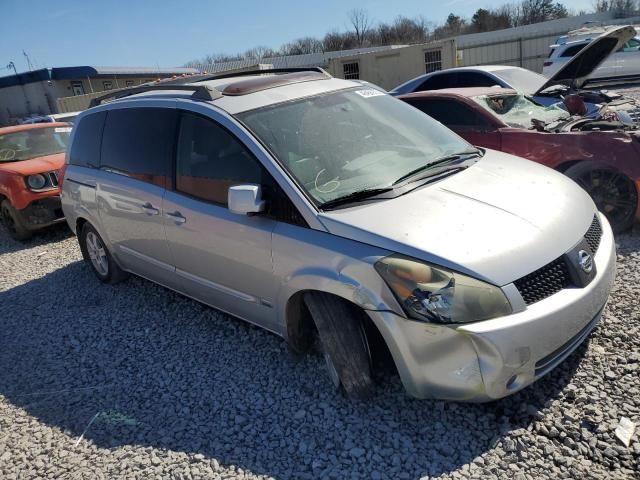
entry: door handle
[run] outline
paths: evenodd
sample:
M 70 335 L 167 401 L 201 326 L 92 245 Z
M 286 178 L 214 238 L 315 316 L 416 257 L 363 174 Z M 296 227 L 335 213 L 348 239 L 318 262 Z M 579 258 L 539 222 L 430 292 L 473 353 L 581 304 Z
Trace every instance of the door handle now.
M 186 222 L 186 218 L 178 211 L 167 213 L 166 212 L 166 216 L 170 219 L 177 224 L 182 224 Z
M 159 210 L 154 207 L 148 202 L 142 205 L 142 210 L 148 215 L 157 215 L 159 214 Z

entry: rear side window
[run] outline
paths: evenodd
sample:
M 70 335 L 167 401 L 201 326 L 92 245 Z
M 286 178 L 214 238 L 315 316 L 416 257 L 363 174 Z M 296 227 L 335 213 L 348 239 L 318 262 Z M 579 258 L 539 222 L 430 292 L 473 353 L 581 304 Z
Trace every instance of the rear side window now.
M 492 78 L 484 74 L 477 72 L 459 72 L 457 76 L 457 83 L 456 87 L 491 87 L 499 84 L 498 82 Z
M 456 79 L 457 75 L 456 73 L 444 73 L 442 74 L 438 74 L 431 77 L 426 80 L 417 88 L 413 91 L 437 90 L 439 89 L 452 88 L 457 88 L 457 83 Z
M 433 118 L 448 127 L 471 127 L 488 129 L 489 125 L 480 115 L 471 108 L 455 100 L 432 100 L 418 99 L 411 101 L 410 104 Z
M 74 135 L 69 157 L 69 164 L 86 167 L 97 168 L 99 164 L 100 156 L 100 148 L 102 135 L 106 112 L 98 112 L 84 117 L 75 128 L 76 130 Z
M 584 48 L 587 44 L 581 44 L 577 45 L 571 46 L 565 49 L 560 55 L 562 57 L 572 57 Z
M 127 108 L 108 111 L 103 134 L 100 168 L 163 187 L 167 187 L 170 175 L 176 124 L 176 113 L 174 109 L 152 108 Z

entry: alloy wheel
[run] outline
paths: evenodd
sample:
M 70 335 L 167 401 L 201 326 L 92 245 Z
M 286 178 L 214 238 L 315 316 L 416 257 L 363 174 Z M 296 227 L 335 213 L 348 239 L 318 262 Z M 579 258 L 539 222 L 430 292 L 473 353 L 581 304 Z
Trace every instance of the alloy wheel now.
M 86 234 L 86 249 L 93 266 L 98 273 L 103 276 L 107 276 L 109 272 L 109 265 L 106 251 L 104 246 L 98 236 L 93 232 L 91 231 Z
M 629 218 L 634 216 L 637 206 L 637 195 L 634 184 L 623 174 L 614 170 L 602 169 L 593 169 L 576 178 L 577 183 L 585 190 L 589 193 L 599 210 L 603 212 L 612 225 L 621 225 L 628 221 Z

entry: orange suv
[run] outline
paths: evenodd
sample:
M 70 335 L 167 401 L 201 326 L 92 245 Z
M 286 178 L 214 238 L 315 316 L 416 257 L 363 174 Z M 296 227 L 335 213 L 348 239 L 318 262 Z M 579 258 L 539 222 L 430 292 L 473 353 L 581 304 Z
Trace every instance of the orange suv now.
M 28 240 L 33 232 L 64 220 L 60 202 L 60 192 L 59 181 L 64 162 L 65 153 L 71 130 L 70 123 L 47 123 L 15 126 L 0 128 L 0 215 L 11 236 L 17 240 Z

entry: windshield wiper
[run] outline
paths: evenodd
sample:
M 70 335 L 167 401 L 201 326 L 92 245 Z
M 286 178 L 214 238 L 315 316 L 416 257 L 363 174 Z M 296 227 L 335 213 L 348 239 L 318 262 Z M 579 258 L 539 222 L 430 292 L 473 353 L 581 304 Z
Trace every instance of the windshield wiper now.
M 394 190 L 392 187 L 384 187 L 380 188 L 374 188 L 355 191 L 344 196 L 327 201 L 319 205 L 319 208 L 325 210 L 330 209 L 335 207 L 368 199 L 387 192 Z
M 433 169 L 433 171 L 426 175 L 421 177 L 422 179 L 432 175 L 436 175 L 443 172 L 443 168 L 433 168 L 440 166 L 457 163 L 476 156 L 482 156 L 482 150 L 473 150 L 475 151 L 462 152 L 445 156 L 415 169 L 402 176 L 393 182 L 394 186 L 407 180 L 424 171 L 428 171 Z

